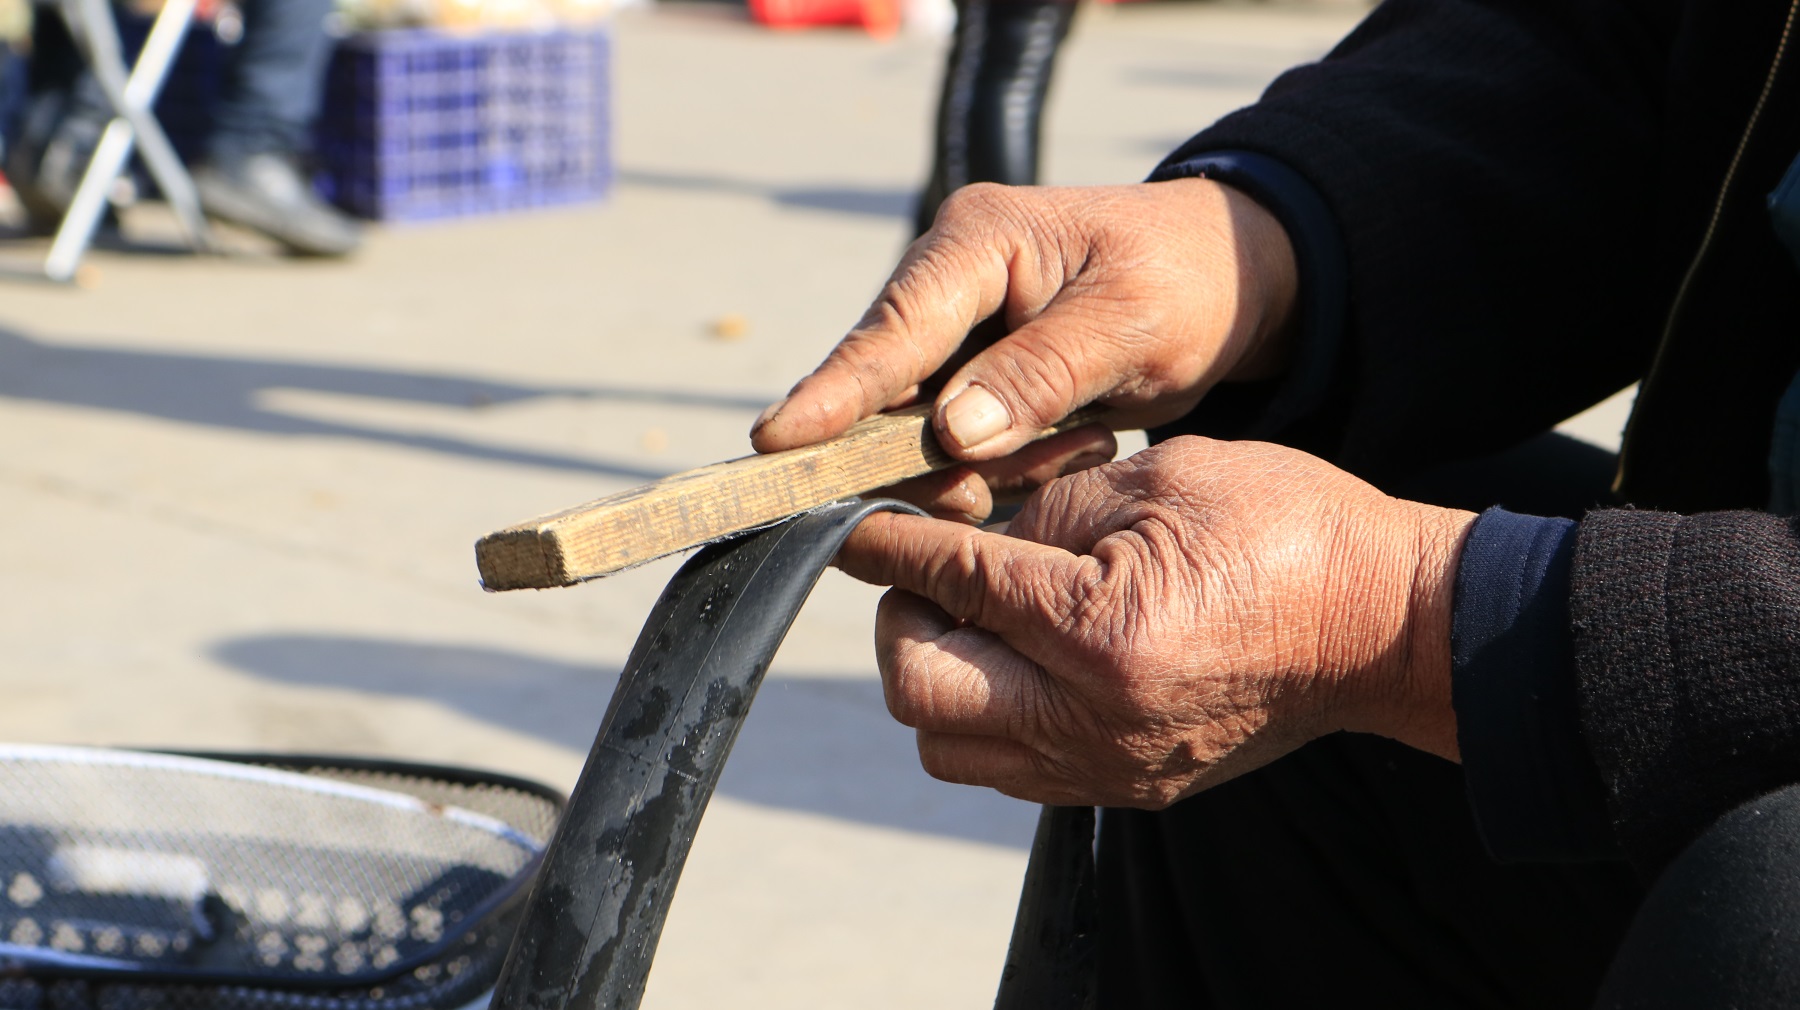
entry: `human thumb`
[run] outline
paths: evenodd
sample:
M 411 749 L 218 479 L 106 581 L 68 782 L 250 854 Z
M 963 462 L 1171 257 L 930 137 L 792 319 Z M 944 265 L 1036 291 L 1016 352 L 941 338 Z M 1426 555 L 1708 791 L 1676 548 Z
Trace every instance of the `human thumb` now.
M 953 375 L 939 395 L 935 421 L 940 439 L 952 454 L 967 460 L 991 459 L 1011 453 L 1041 435 L 1042 431 L 1085 405 L 1121 386 L 1129 371 L 1117 358 L 1121 350 L 1119 341 L 1100 339 L 1082 313 L 1053 308 L 976 355 Z

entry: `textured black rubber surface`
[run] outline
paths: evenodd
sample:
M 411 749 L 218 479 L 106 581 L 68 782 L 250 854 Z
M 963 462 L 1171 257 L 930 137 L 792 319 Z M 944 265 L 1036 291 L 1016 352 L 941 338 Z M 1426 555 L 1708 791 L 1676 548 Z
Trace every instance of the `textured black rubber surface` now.
M 638 1006 L 668 908 L 695 832 L 768 665 L 800 608 L 848 533 L 875 511 L 918 511 L 900 502 L 881 500 L 837 503 L 708 547 L 688 561 L 667 586 L 639 635 L 544 863 L 493 998 L 494 1010 L 629 1010 Z
M 1098 905 L 1095 863 L 1095 810 L 1090 807 L 1044 807 L 1038 823 L 996 1003 L 995 1010 L 1092 1010 L 1096 1005 Z

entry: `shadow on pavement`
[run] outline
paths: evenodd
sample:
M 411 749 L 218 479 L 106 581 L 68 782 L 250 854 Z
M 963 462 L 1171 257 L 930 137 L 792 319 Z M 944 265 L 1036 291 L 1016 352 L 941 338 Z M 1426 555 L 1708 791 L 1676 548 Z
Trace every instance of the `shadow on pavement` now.
M 840 213 L 911 219 L 918 194 L 910 189 L 851 187 L 785 187 L 761 184 L 718 176 L 685 173 L 620 170 L 618 180 L 623 184 L 684 191 L 719 192 L 763 198 L 779 205 Z
M 1123 74 L 1124 79 L 1131 84 L 1232 91 L 1243 90 L 1260 93 L 1269 83 L 1272 70 L 1265 64 L 1249 64 L 1235 67 L 1228 65 L 1193 66 L 1131 67 Z
M 599 474 L 641 481 L 665 476 L 667 472 L 580 457 L 493 445 L 446 436 L 400 431 L 300 417 L 259 407 L 258 395 L 268 390 L 294 389 L 477 410 L 488 406 L 551 397 L 750 411 L 760 410 L 771 398 L 629 388 L 527 386 L 475 378 L 263 359 L 146 351 L 126 348 L 58 345 L 39 341 L 0 325 L 0 397 L 47 402 L 132 413 L 193 424 L 280 435 L 350 438 L 479 460 Z
M 872 677 L 854 680 L 771 678 L 761 690 L 723 774 L 719 792 L 737 800 L 884 827 L 1019 848 L 1029 846 L 1038 808 L 991 792 L 933 781 L 919 768 L 911 732 L 888 717 L 879 683 Z M 340 688 L 435 701 L 477 720 L 586 753 L 598 729 L 618 673 L 613 670 L 559 662 L 502 650 L 421 644 L 371 638 L 291 635 L 230 639 L 213 647 L 214 658 L 254 677 L 287 684 Z

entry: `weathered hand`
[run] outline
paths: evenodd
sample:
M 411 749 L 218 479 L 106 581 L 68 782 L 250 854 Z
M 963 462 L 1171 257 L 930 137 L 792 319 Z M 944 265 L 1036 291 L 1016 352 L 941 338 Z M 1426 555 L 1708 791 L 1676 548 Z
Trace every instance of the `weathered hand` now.
M 948 452 L 968 461 L 996 461 L 1020 449 L 1039 429 L 1096 400 L 1122 410 L 1115 428 L 1143 427 L 1186 414 L 1210 386 L 1224 379 L 1266 377 L 1279 367 L 1296 284 L 1292 250 L 1278 221 L 1242 193 L 1209 180 L 1191 179 L 1128 186 L 1071 188 L 966 187 L 947 200 L 932 231 L 913 244 L 871 308 L 820 366 L 758 420 L 751 437 L 759 452 L 791 448 L 838 435 L 859 419 L 936 392 L 935 430 Z M 1060 436 L 1028 465 L 1002 462 L 977 469 L 979 475 L 1002 484 L 1033 468 L 1058 474 L 1077 458 L 1111 457 L 1111 440 L 1092 430 Z M 984 488 L 957 470 L 913 491 L 912 498 L 934 508 L 933 495 L 968 498 L 973 510 L 952 503 L 938 511 L 985 515 Z M 1005 333 L 988 346 L 970 332 L 992 317 Z
M 839 555 L 839 566 L 859 579 L 894 586 L 878 611 L 877 650 L 890 711 L 916 730 L 922 763 L 932 775 L 1045 803 L 1159 807 L 1259 766 L 1338 728 L 1377 732 L 1453 759 L 1457 754 L 1450 698 L 1449 622 L 1455 559 L 1473 514 L 1397 500 L 1309 455 L 1277 446 L 1182 437 L 1109 465 L 1053 481 L 1031 498 L 1005 535 L 914 516 L 879 515 L 864 522 Z

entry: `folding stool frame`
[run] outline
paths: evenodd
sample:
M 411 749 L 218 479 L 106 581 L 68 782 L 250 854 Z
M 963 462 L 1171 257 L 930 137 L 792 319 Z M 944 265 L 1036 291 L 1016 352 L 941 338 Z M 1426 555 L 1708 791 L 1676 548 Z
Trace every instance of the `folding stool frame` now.
M 113 112 L 54 237 L 43 267 L 46 277 L 59 283 L 73 280 L 81 259 L 91 243 L 106 206 L 108 193 L 127 167 L 134 147 L 139 148 L 150 174 L 173 209 L 188 240 L 198 252 L 214 249 L 195 187 L 176 152 L 151 110 L 195 15 L 198 0 L 165 0 L 134 65 L 127 70 L 109 0 L 57 0 L 57 6 Z

